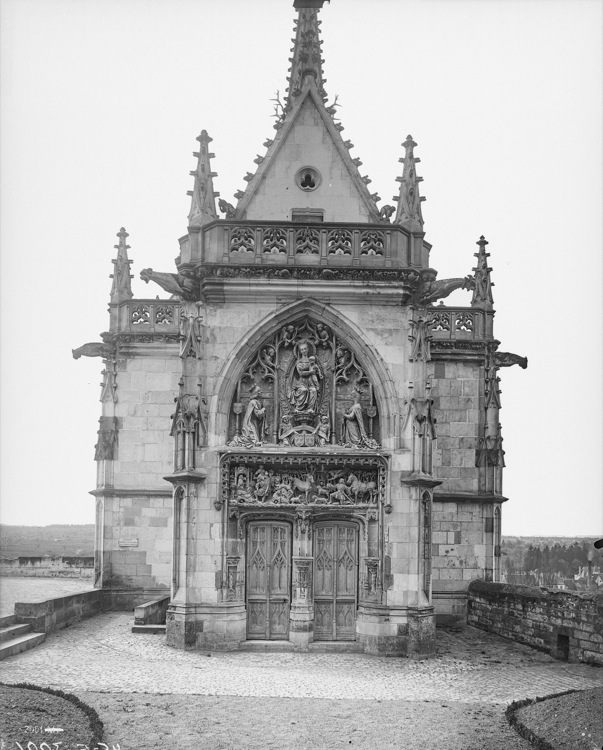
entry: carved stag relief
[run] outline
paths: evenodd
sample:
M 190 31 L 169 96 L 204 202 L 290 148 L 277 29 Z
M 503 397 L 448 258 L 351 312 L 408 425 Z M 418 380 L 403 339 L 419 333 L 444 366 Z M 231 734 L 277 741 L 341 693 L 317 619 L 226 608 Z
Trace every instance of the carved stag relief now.
M 377 468 L 363 471 L 339 469 L 319 472 L 288 469 L 284 471 L 267 469 L 262 465 L 255 471 L 247 466 L 240 465 L 230 469 L 230 505 L 334 505 L 347 506 L 376 504 L 378 483 Z
M 387 462 L 375 456 L 357 454 L 322 456 L 318 453 L 312 456 L 273 454 L 264 455 L 252 454 L 227 454 L 223 459 L 221 467 L 221 489 L 217 504 L 221 507 L 227 504 L 229 515 L 240 519 L 241 514 L 269 511 L 283 517 L 296 516 L 300 526 L 298 533 L 306 531 L 311 516 L 322 511 L 353 516 L 365 520 L 376 519 L 379 507 L 383 507 L 386 513 L 391 511 L 386 499 L 387 476 Z
M 353 351 L 323 323 L 304 318 L 295 323 L 286 325 L 271 339 L 263 344 L 255 353 L 239 381 L 233 401 L 230 423 L 230 446 L 253 448 L 271 444 L 287 447 L 322 447 L 336 445 L 357 449 L 378 450 L 379 421 L 372 385 Z

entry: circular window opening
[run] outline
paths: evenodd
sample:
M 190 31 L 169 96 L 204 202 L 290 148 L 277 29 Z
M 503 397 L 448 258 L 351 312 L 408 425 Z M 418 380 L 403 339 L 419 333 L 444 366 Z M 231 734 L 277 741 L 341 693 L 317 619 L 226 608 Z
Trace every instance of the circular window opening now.
M 319 185 L 321 180 L 320 175 L 316 169 L 309 167 L 304 167 L 298 171 L 296 178 L 296 182 L 299 188 L 306 192 L 314 191 Z

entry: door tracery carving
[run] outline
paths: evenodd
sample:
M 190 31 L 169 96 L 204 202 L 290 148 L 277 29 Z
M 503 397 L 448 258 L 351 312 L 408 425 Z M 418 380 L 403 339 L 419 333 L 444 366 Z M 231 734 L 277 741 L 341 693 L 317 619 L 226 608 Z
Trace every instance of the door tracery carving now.
M 269 340 L 264 342 L 253 354 L 238 383 L 231 407 L 229 426 L 229 446 L 251 449 L 271 444 L 283 447 L 310 448 L 337 445 L 355 449 L 379 450 L 380 431 L 378 410 L 375 403 L 373 386 L 355 352 L 326 325 L 307 316 L 284 326 Z

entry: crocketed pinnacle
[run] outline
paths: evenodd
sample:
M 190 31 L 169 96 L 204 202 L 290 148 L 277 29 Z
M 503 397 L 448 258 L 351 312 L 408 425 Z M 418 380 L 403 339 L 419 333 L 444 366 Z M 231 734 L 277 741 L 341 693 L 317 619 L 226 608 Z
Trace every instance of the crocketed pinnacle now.
M 289 59 L 290 63 L 285 113 L 291 109 L 300 95 L 307 79 L 313 81 L 321 98 L 326 101 L 327 97 L 324 87 L 325 80 L 323 76 L 322 66 L 323 62 L 319 29 L 321 22 L 318 18 L 318 12 L 317 3 L 313 3 L 309 0 L 302 0 L 294 6 L 299 8 L 298 17 L 295 22 L 295 30 L 294 46 L 291 51 L 293 56 Z M 315 7 L 301 7 L 303 2 Z
M 479 248 L 478 253 L 474 254 L 477 259 L 476 267 L 472 269 L 475 273 L 474 277 L 475 285 L 470 306 L 486 310 L 493 310 L 492 282 L 490 275 L 492 268 L 488 266 L 488 258 L 491 254 L 485 251 L 488 243 L 482 235 L 477 242 Z
M 414 148 L 418 145 L 413 141 L 412 136 L 408 135 L 406 141 L 402 144 L 405 149 L 405 156 L 398 160 L 403 163 L 403 176 L 395 179 L 401 183 L 399 196 L 393 198 L 398 202 L 398 206 L 394 223 L 404 226 L 413 231 L 422 231 L 423 225 L 423 219 L 421 209 L 421 202 L 426 199 L 419 196 L 419 183 L 424 178 L 416 176 L 416 164 L 420 162 L 419 158 L 414 158 Z
M 191 208 L 188 216 L 189 226 L 202 226 L 218 218 L 214 199 L 219 195 L 213 191 L 213 177 L 218 175 L 211 171 L 210 161 L 215 155 L 209 152 L 208 148 L 213 139 L 208 135 L 207 130 L 203 130 L 196 140 L 200 143 L 200 151 L 192 153 L 198 159 L 196 171 L 191 171 L 190 175 L 195 177 L 193 190 L 186 193 L 191 196 Z
M 131 247 L 126 244 L 126 239 L 129 235 L 123 226 L 117 234 L 119 240 L 119 244 L 114 246 L 117 251 L 117 258 L 112 260 L 114 271 L 109 277 L 113 279 L 110 297 L 110 303 L 113 304 L 132 299 L 133 295 L 131 288 L 131 280 L 133 277 L 130 273 L 130 266 L 132 261 L 128 259 L 127 250 Z

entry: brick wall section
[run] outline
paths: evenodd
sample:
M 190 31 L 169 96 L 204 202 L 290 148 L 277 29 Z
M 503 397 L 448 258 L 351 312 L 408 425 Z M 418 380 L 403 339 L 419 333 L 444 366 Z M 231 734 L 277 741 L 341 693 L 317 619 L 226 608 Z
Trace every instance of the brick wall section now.
M 547 652 L 557 658 L 590 663 L 603 666 L 603 593 L 581 593 L 562 591 L 555 591 L 475 580 L 470 584 L 469 589 L 467 623 L 471 625 Z

